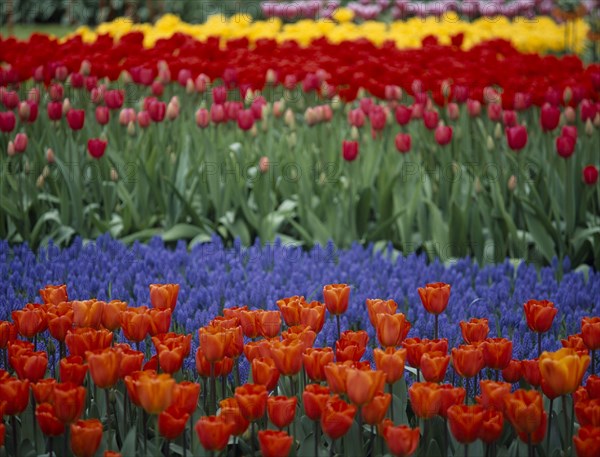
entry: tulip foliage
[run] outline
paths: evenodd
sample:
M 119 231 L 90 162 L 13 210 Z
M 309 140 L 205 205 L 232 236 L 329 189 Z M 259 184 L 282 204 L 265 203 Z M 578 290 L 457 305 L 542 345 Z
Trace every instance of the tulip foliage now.
M 276 311 L 229 306 L 198 330 L 198 346 L 192 371 L 184 362 L 191 354 L 191 335 L 170 319 L 179 297 L 178 284 L 151 284 L 149 294 L 151 307 L 129 308 L 124 302 L 70 299 L 65 284 L 40 289 L 41 304 L 30 304 L 12 313 L 12 321 L 0 321 L 0 349 L 3 355 L 0 375 L 0 445 L 13 456 L 56 455 L 67 457 L 172 455 L 176 456 L 241 455 L 268 457 L 334 455 L 396 456 L 565 455 L 584 457 L 596 455 L 600 425 L 600 377 L 595 374 L 596 349 L 600 349 L 600 317 L 583 317 L 580 333 L 562 340 L 562 348 L 525 360 L 514 359 L 511 339 L 494 337 L 487 317 L 458 322 L 464 343 L 452 348 L 437 325 L 434 335 L 411 335 L 411 324 L 393 300 L 368 299 L 364 311 L 375 328 L 378 341 L 370 341 L 367 331 L 340 329 L 330 347 L 315 347 L 315 339 L 328 318 L 335 319 L 347 312 L 351 289 L 347 284 L 329 284 L 323 288 L 324 303 L 294 296 L 278 300 Z M 542 336 L 555 324 L 556 308 L 548 300 L 528 300 L 522 308 L 530 330 Z M 452 285 L 432 282 L 419 289 L 420 304 L 435 322 L 448 308 Z M 247 377 L 239 372 L 242 361 L 252 365 Z M 364 358 L 368 348 L 374 361 Z M 36 350 L 41 343 L 49 352 Z

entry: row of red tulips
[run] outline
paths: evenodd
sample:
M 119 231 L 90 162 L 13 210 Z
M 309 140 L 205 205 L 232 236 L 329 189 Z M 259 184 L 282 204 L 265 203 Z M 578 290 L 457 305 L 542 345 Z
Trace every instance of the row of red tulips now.
M 282 456 L 306 450 L 295 420 L 303 414 L 315 425 L 309 450 L 316 455 L 326 445 L 332 453 L 357 421 L 360 450 L 367 454 L 384 453 L 383 443 L 377 443 L 375 427 L 393 456 L 430 452 L 432 437 L 444 455 L 457 451 L 447 435 L 440 442 L 430 429 L 434 417 L 440 416 L 467 455 L 469 445 L 480 439 L 490 452 L 501 446 L 505 419 L 533 454 L 535 445 L 547 438 L 545 451 L 549 456 L 553 400 L 562 397 L 565 427 L 560 437 L 564 452 L 571 452 L 571 438 L 579 457 L 592 456 L 600 442 L 600 377 L 594 375 L 595 364 L 584 388 L 580 386 L 595 351 L 600 348 L 600 317 L 583 318 L 581 332 L 562 341 L 563 349 L 538 354 L 539 358 L 521 361 L 512 359 L 512 342 L 505 338 L 489 338 L 488 319 L 482 318 L 460 323 L 464 343 L 448 352 L 448 339 L 438 338 L 437 316 L 446 310 L 450 293 L 450 285 L 436 282 L 419 289 L 422 305 L 435 319 L 434 339 L 407 338 L 411 325 L 392 300 L 367 300 L 367 311 L 382 349 L 373 350 L 375 369 L 364 358 L 369 338 L 364 330 L 340 332 L 339 316 L 346 311 L 351 288 L 341 283 L 324 287 L 324 304 L 296 296 L 277 301 L 278 311 L 250 310 L 245 307 L 229 308 L 200 330 L 195 370 L 201 376 L 204 390 L 182 366 L 191 349 L 192 335 L 168 332 L 179 288 L 172 284 L 150 286 L 151 307 L 129 308 L 124 302 L 69 301 L 65 286 L 48 286 L 39 292 L 45 304 L 30 304 L 12 313 L 14 323 L 0 322 L 0 346 L 5 356 L 5 368 L 17 374 L 0 371 L 0 412 L 10 418 L 12 455 L 19 455 L 18 418 L 21 414 L 21 434 L 27 426 L 23 413 L 31 403 L 35 452 L 37 427 L 49 439 L 48 450 L 53 453 L 52 438 L 63 436 L 63 455 L 68 456 L 67 443 L 76 457 L 92 457 L 104 441 L 105 456 L 126 455 L 137 440 L 135 428 L 131 440 L 121 435 L 139 421 L 145 456 L 148 451 L 148 435 L 155 438 L 154 452 L 171 452 L 171 441 L 184 439 L 178 450 L 185 456 L 188 448 L 186 426 L 198 409 L 203 416 L 193 424 L 200 444 L 209 452 L 223 451 L 233 436 L 243 452 L 254 455 L 257 442 L 263 456 Z M 552 326 L 557 310 L 550 301 L 529 300 L 523 307 L 529 328 L 538 334 L 538 342 Z M 323 326 L 327 311 L 338 320 L 338 338 L 334 347 L 312 348 L 317 334 Z M 47 332 L 60 344 L 60 360 L 57 374 L 50 340 L 45 341 L 48 352 L 37 351 L 38 339 Z M 239 362 L 243 354 L 250 361 L 252 383 L 240 385 Z M 411 402 L 407 410 L 404 376 L 406 362 L 415 370 L 416 380 L 407 391 Z M 97 389 L 105 390 L 104 425 L 93 413 L 99 403 Z M 149 359 L 139 346 L 149 334 L 156 353 Z M 120 327 L 125 338 L 137 345 L 137 350 L 113 340 Z M 452 383 L 443 384 L 451 361 L 454 373 Z M 151 434 L 144 426 L 150 415 L 157 420 Z M 217 378 L 222 378 L 220 409 L 217 409 Z M 525 380 L 529 388 L 512 391 L 512 384 Z M 227 379 L 233 371 L 234 384 L 228 397 Z M 567 397 L 572 394 L 574 413 L 568 414 Z M 0 443 L 4 443 L 5 425 L 0 423 Z M 550 400 L 550 410 L 544 410 L 543 395 Z M 121 389 L 124 393 L 120 404 L 113 399 Z M 575 418 L 581 429 L 572 437 Z M 277 430 L 266 429 L 266 416 Z M 455 375 L 464 380 L 464 387 L 456 385 Z M 425 420 L 422 436 L 416 421 Z M 370 433 L 364 433 L 364 425 L 371 425 Z M 414 417 L 411 428 L 407 411 Z M 353 455 L 346 443 L 346 455 Z M 288 328 L 282 332 L 282 320 Z M 505 382 L 498 382 L 500 372 Z

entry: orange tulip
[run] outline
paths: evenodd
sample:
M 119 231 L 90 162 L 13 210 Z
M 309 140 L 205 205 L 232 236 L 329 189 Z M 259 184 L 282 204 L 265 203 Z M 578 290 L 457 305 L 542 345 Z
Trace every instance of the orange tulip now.
M 362 406 L 361 413 L 363 418 L 363 422 L 370 425 L 377 425 L 382 422 L 390 406 L 392 398 L 390 393 L 377 392 L 370 402 Z
M 346 284 L 330 284 L 323 287 L 323 293 L 326 309 L 333 315 L 339 315 L 345 313 L 348 307 L 350 292 L 350 287 Z
M 185 347 L 180 345 L 178 346 L 160 345 L 158 351 L 158 357 L 161 370 L 169 374 L 175 373 L 181 369 L 185 355 Z
M 268 394 L 266 387 L 258 384 L 245 384 L 235 389 L 235 398 L 243 415 L 251 422 L 253 422 L 263 417 L 265 413 Z
M 547 397 L 551 400 L 552 400 L 559 397 L 560 395 L 554 391 L 552 389 L 550 385 L 542 378 L 540 386 L 542 391 L 546 397 Z
M 258 316 L 256 311 L 242 310 L 239 313 L 239 317 L 242 328 L 245 336 L 253 339 L 259 336 L 260 332 L 260 328 L 258 320 Z
M 0 321 L 0 348 L 4 349 L 8 346 L 9 342 L 14 341 L 17 337 L 17 330 L 16 325 L 7 321 Z
M 4 415 L 11 416 L 19 414 L 25 410 L 28 404 L 29 398 L 29 386 L 30 384 L 28 380 L 22 380 L 11 377 L 6 377 L 0 381 L 0 403 L 6 402 L 4 411 Z
M 481 397 L 477 397 L 477 401 L 485 408 L 490 409 L 495 409 L 502 412 L 504 411 L 504 397 L 509 394 L 511 390 L 511 386 L 509 383 L 501 382 L 497 382 L 489 380 L 480 380 Z
M 74 314 L 74 324 L 78 327 L 85 327 L 98 329 L 102 322 L 102 314 L 104 309 L 105 303 L 92 298 L 91 300 L 79 301 L 71 301 Z
M 68 349 L 71 355 L 85 357 L 86 352 L 91 351 L 104 349 L 110 346 L 113 338 L 113 333 L 105 329 L 97 330 L 90 328 L 76 328 L 68 331 L 65 340 Z
M 224 330 L 232 329 L 240 326 L 240 319 L 236 316 L 224 317 L 226 316 L 217 316 L 209 322 L 209 326 L 210 325 L 220 328 Z
M 144 306 L 139 307 L 129 307 L 125 310 L 121 312 L 121 326 L 125 338 L 133 342 L 139 342 L 145 339 L 150 330 L 151 322 L 151 318 L 148 312 L 148 308 Z
M 270 350 L 266 350 L 264 355 L 262 354 L 263 350 L 262 348 L 265 341 L 252 341 L 245 344 L 243 350 L 246 357 L 249 362 L 252 362 L 253 358 L 260 357 L 270 358 Z
M 317 333 L 321 331 L 325 322 L 325 318 L 326 306 L 318 301 L 313 301 L 309 303 L 304 302 L 299 311 L 299 324 L 308 326 L 315 332 Z
M 600 399 L 587 399 L 579 401 L 575 405 L 575 414 L 577 418 L 578 423 L 582 426 L 587 426 L 600 427 Z
M 598 450 L 600 447 L 600 427 L 582 426 L 579 430 L 577 435 L 573 439 L 576 451 L 578 457 L 596 457 Z
M 541 375 L 539 363 L 538 359 L 532 359 L 530 360 L 522 360 L 521 362 L 523 374 L 523 378 L 527 381 L 530 386 L 535 387 L 539 387 L 541 384 Z
M 562 348 L 555 352 L 543 352 L 539 359 L 539 367 L 542 378 L 547 382 L 550 389 L 558 395 L 565 395 L 574 392 L 581 384 L 582 379 L 590 362 L 590 357 L 587 355 L 579 356 L 575 350 L 568 348 Z
M 300 296 L 294 296 L 278 300 L 276 303 L 287 326 L 291 327 L 300 324 L 300 307 L 305 301 L 304 297 Z
M 72 424 L 71 425 L 71 449 L 76 457 L 93 457 L 99 447 L 103 432 L 103 427 L 101 422 L 97 419 L 90 419 L 86 420 L 80 420 Z
M 501 370 L 507 367 L 511 360 L 513 346 L 512 341 L 505 338 L 487 338 L 482 344 L 485 365 L 491 369 Z
M 200 391 L 200 384 L 188 381 L 183 381 L 175 385 L 173 392 L 172 405 L 178 408 L 178 410 L 191 414 L 196 410 Z
M 226 447 L 233 427 L 222 417 L 218 416 L 206 416 L 200 418 L 195 425 L 195 429 L 201 444 L 206 451 L 220 451 Z
M 270 421 L 277 427 L 281 429 L 288 426 L 295 418 L 297 402 L 297 397 L 275 396 L 269 396 L 267 400 L 267 410 Z
M 54 412 L 57 418 L 64 423 L 70 423 L 76 421 L 82 415 L 85 404 L 86 390 L 87 388 L 70 383 L 57 383 L 54 387 Z
M 48 403 L 41 403 L 36 406 L 35 415 L 41 430 L 44 435 L 53 437 L 62 435 L 65 430 L 64 424 L 56 417 L 53 406 Z
M 227 336 L 226 332 L 217 327 L 209 326 L 199 328 L 199 340 L 205 356 L 209 362 L 216 362 L 222 360 L 225 356 L 225 352 L 227 345 Z
M 525 315 L 528 327 L 535 332 L 543 333 L 549 330 L 558 311 L 554 306 L 554 303 L 547 300 L 529 300 L 524 305 Z
M 390 451 L 395 457 L 407 457 L 413 455 L 419 444 L 420 436 L 419 429 L 415 428 L 413 429 L 405 425 L 399 425 L 395 426 L 390 422 L 383 426 L 383 436 Z
M 447 412 L 450 407 L 454 405 L 461 404 L 465 401 L 466 391 L 463 387 L 453 387 L 452 384 L 440 384 L 439 387 L 441 393 L 440 404 L 438 413 L 442 418 L 447 418 Z
M 531 434 L 536 431 L 542 422 L 542 413 L 544 412 L 542 398 L 541 394 L 535 390 L 528 390 L 520 389 L 504 397 L 505 409 L 505 414 L 515 429 L 519 433 Z
M 519 382 L 522 377 L 522 364 L 520 360 L 512 359 L 506 367 L 502 371 L 502 376 L 505 381 L 510 383 L 514 383 Z
M 224 331 L 226 335 L 226 340 L 228 343 L 225 349 L 225 357 L 235 358 L 240 357 L 244 350 L 244 337 L 242 328 L 239 324 L 237 326 L 230 328 L 225 329 Z
M 479 405 L 472 405 L 468 406 L 463 404 L 461 405 L 455 405 L 450 407 L 447 412 L 449 426 L 452 433 L 458 442 L 465 444 L 473 443 L 478 437 L 483 423 L 484 411 L 483 407 Z
M 47 353 L 42 351 L 37 352 L 25 351 L 17 353 L 15 357 L 10 357 L 10 361 L 20 379 L 26 379 L 34 383 L 43 378 L 45 375 L 48 363 Z
M 233 365 L 233 361 L 231 358 L 225 357 L 220 361 L 211 363 L 205 357 L 203 348 L 199 347 L 197 350 L 195 359 L 196 363 L 196 368 L 199 374 L 204 377 L 208 377 L 211 376 L 211 366 L 213 369 L 212 375 L 216 377 L 222 376 L 231 372 Z
M 378 370 L 373 371 L 369 370 L 363 370 L 356 368 L 349 368 L 346 374 L 346 392 L 351 402 L 356 405 L 361 406 L 371 401 L 375 395 L 375 394 L 384 390 L 385 378 L 385 372 Z
M 334 357 L 333 350 L 328 347 L 324 348 L 309 348 L 305 349 L 302 355 L 304 368 L 305 368 L 308 378 L 314 381 L 320 382 L 325 380 L 324 366 L 333 361 Z
M 547 426 L 547 413 L 544 411 L 542 411 L 540 424 L 536 430 L 530 434 L 523 432 L 519 432 L 518 435 L 522 442 L 527 443 L 530 441 L 533 445 L 541 443 L 546 434 Z
M 485 362 L 482 348 L 480 346 L 470 345 L 462 345 L 452 349 L 452 359 L 453 365 L 457 373 L 461 376 L 467 378 L 473 377 L 483 369 Z
M 172 312 L 170 308 L 164 309 L 152 308 L 148 310 L 148 314 L 150 318 L 150 322 L 149 333 L 152 336 L 163 334 L 168 332 L 171 324 Z
M 399 346 L 406 337 L 411 326 L 403 313 L 399 313 L 395 314 L 380 314 L 376 315 L 377 321 L 376 327 L 378 340 L 383 347 L 394 347 Z
M 352 425 L 357 410 L 356 406 L 349 404 L 342 400 L 336 394 L 328 399 L 323 408 L 320 421 L 323 432 L 333 440 L 335 440 L 346 434 Z
M 484 443 L 489 444 L 493 443 L 499 439 L 503 430 L 504 420 L 504 416 L 502 412 L 491 409 L 488 409 L 483 412 L 483 418 L 479 435 L 479 437 Z
M 310 327 L 303 325 L 297 325 L 289 328 L 281 334 L 282 341 L 298 340 L 302 343 L 303 347 L 303 351 L 308 348 L 312 347 L 316 338 L 316 334 Z
M 149 371 L 148 374 L 140 377 L 134 381 L 134 386 L 136 391 L 136 395 L 142 408 L 149 414 L 159 414 L 170 406 L 172 402 L 175 385 L 175 381 L 169 374 L 157 374 Z
M 31 388 L 33 392 L 35 400 L 37 404 L 48 403 L 54 403 L 54 387 L 57 381 L 53 378 L 46 378 L 48 379 L 43 379 L 34 384 L 31 384 Z
M 268 391 L 272 391 L 277 385 L 280 375 L 280 373 L 276 366 L 274 361 L 270 358 L 256 357 L 251 361 L 252 379 L 254 383 L 264 385 Z
M 120 352 L 119 378 L 122 379 L 136 371 L 140 371 L 145 357 L 143 352 L 131 349 L 130 345 L 124 344 L 115 345 L 115 349 Z
M 345 362 L 334 362 L 327 364 L 324 368 L 324 373 L 329 387 L 333 393 L 346 393 L 346 385 L 347 373 L 349 369 L 353 366 L 352 362 L 347 361 Z
M 62 302 L 49 308 L 46 315 L 47 316 L 48 328 L 51 335 L 60 342 L 64 342 L 68 331 L 73 328 L 74 314 L 71 304 L 66 302 Z
M 587 354 L 588 352 L 588 348 L 585 343 L 583 339 L 581 334 L 577 334 L 575 335 L 570 335 L 565 339 L 561 339 L 562 347 L 575 349 L 578 353 Z
M 103 388 L 109 388 L 114 386 L 118 381 L 120 372 L 121 356 L 121 352 L 113 348 L 105 349 L 86 353 L 87 360 L 91 376 L 96 386 Z
M 37 334 L 43 332 L 47 327 L 47 318 L 45 310 L 39 305 L 28 304 L 21 310 L 12 311 L 12 317 L 13 321 L 16 325 L 19 334 L 26 338 L 31 339 Z
M 486 339 L 489 332 L 489 322 L 487 318 L 473 318 L 468 321 L 469 322 L 463 321 L 459 322 L 464 342 L 470 344 L 483 341 Z
M 247 311 L 248 307 L 244 305 L 245 306 L 241 306 L 226 308 L 223 309 L 223 313 L 224 317 L 228 318 L 232 318 L 233 317 L 238 319 L 239 321 L 241 311 Z
M 406 359 L 410 365 L 414 368 L 420 369 L 420 365 L 421 359 L 424 353 L 438 351 L 444 353 L 448 353 L 448 343 L 447 339 L 434 339 L 434 340 L 414 338 L 407 338 L 402 342 L 402 346 L 407 350 Z
M 584 342 L 588 349 L 595 350 L 600 349 L 600 317 L 583 317 L 581 323 L 581 328 L 582 330 L 581 335 Z
M 573 400 L 576 405 L 578 402 L 588 400 L 590 397 L 588 392 L 586 388 L 582 386 L 577 389 L 573 394 Z
M 61 359 L 59 366 L 59 371 L 61 382 L 66 383 L 71 383 L 79 386 L 82 385 L 86 374 L 88 370 L 88 366 L 83 363 L 83 358 L 80 356 L 70 356 L 65 358 Z
M 250 423 L 240 410 L 238 402 L 235 398 L 227 398 L 220 401 L 220 417 L 224 418 L 227 423 L 231 426 L 231 435 L 236 436 L 242 435 L 247 429 Z
M 258 310 L 256 316 L 258 323 L 259 331 L 260 335 L 266 338 L 273 338 L 279 334 L 281 327 L 281 314 L 277 311 Z
M 315 421 L 320 420 L 323 409 L 330 397 L 331 392 L 328 387 L 315 384 L 310 384 L 306 386 L 302 395 L 303 403 L 306 415 L 308 418 Z
M 441 390 L 438 384 L 425 382 L 416 382 L 418 383 L 413 383 L 409 389 L 409 396 L 411 401 L 411 405 L 416 416 L 421 418 L 428 419 L 438 414 L 441 403 Z
M 371 299 L 366 299 L 366 305 L 370 321 L 373 327 L 377 328 L 377 314 L 395 314 L 398 307 L 397 303 L 393 300 Z
M 439 282 L 438 282 L 436 283 L 429 283 L 423 288 L 418 288 L 418 292 L 425 310 L 429 313 L 436 315 L 440 314 L 447 308 L 451 290 L 451 285 Z
M 351 331 L 346 331 L 342 333 L 340 339 L 336 343 L 336 361 L 340 362 L 349 361 L 358 362 L 365 352 L 368 339 L 368 335 L 363 329 L 355 332 Z
M 293 442 L 293 438 L 283 431 L 265 430 L 258 431 L 258 439 L 262 457 L 286 457 L 289 455 Z
M 587 379 L 585 388 L 588 394 L 589 398 L 593 399 L 600 398 L 600 376 L 596 375 L 590 375 Z
M 40 289 L 39 292 L 40 295 L 45 304 L 57 305 L 62 302 L 68 302 L 68 297 L 67 288 L 65 284 L 59 285 L 47 285 L 44 289 Z
M 271 345 L 270 354 L 275 364 L 281 375 L 286 376 L 291 376 L 296 374 L 302 369 L 302 359 L 301 355 L 304 350 L 304 346 L 302 342 L 298 340 L 288 340 L 281 342 L 275 342 Z
M 125 302 L 117 300 L 112 300 L 112 301 L 105 303 L 103 309 L 101 323 L 102 321 L 102 326 L 109 330 L 113 331 L 121 327 L 121 313 L 127 309 L 127 305 Z
M 405 362 L 407 355 L 407 349 L 400 349 L 396 350 L 393 348 L 388 348 L 384 351 L 380 349 L 374 349 L 373 353 L 377 370 L 380 370 L 384 372 L 386 376 L 386 383 L 391 385 L 403 377 Z
M 423 355 L 420 362 L 421 369 L 424 379 L 429 382 L 439 382 L 443 381 L 450 361 L 450 356 L 438 351 L 428 352 Z
M 150 301 L 153 308 L 160 309 L 169 309 L 174 312 L 177 301 L 179 290 L 180 288 L 178 284 L 150 284 L 149 288 L 150 294 Z
M 187 421 L 189 420 L 190 414 L 176 406 L 170 406 L 158 415 L 158 423 L 159 433 L 168 440 L 174 440 L 182 434 L 185 428 Z

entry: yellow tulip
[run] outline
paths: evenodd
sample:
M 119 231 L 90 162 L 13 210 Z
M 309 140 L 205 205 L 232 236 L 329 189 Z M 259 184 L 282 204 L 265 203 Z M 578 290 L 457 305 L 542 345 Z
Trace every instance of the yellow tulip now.
M 573 348 L 563 348 L 553 352 L 543 352 L 539 358 L 539 366 L 542 378 L 555 393 L 559 395 L 565 395 L 573 392 L 580 386 L 584 374 L 590 362 L 590 357 L 587 355 L 579 355 Z

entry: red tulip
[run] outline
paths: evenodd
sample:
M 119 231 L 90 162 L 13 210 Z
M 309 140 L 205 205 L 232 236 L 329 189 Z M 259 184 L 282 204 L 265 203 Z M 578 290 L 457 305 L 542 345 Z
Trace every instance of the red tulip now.
M 583 169 L 582 174 L 583 180 L 587 186 L 592 186 L 594 185 L 598 182 L 599 174 L 598 168 L 593 165 L 588 165 Z
M 11 132 L 15 127 L 16 123 L 16 119 L 15 115 L 11 110 L 6 112 L 0 112 L 0 131 L 6 133 Z
M 104 155 L 107 145 L 107 141 L 96 138 L 92 139 L 89 139 L 87 145 L 88 152 L 90 156 L 96 159 L 100 158 Z
M 85 119 L 85 111 L 76 109 L 69 109 L 66 115 L 67 121 L 70 128 L 75 131 L 81 130 L 83 128 Z
M 566 136 L 562 135 L 556 138 L 556 149 L 559 156 L 565 159 L 567 159 L 573 155 L 575 148 L 576 142 L 577 141 L 570 136 Z
M 452 139 L 453 131 L 452 127 L 443 125 L 438 125 L 435 130 L 434 136 L 436 141 L 440 146 L 444 146 L 450 143 Z
M 526 127 L 519 125 L 511 127 L 507 127 L 506 134 L 508 145 L 511 149 L 515 151 L 519 151 L 524 148 L 527 143 L 528 137 Z
M 232 425 L 226 421 L 225 417 L 217 416 L 206 416 L 200 418 L 195 425 L 195 429 L 202 447 L 208 451 L 220 451 L 226 447 L 232 431 Z
M 540 114 L 540 121 L 542 128 L 545 132 L 554 130 L 558 126 L 560 119 L 560 109 L 547 103 L 542 107 Z
M 356 141 L 350 141 L 344 140 L 342 144 L 342 153 L 344 160 L 349 162 L 354 161 L 358 157 L 359 151 L 359 143 Z
M 258 432 L 258 439 L 261 451 L 262 457 L 286 457 L 289 455 L 293 441 L 293 437 L 289 436 L 286 432 L 270 430 L 262 430 Z

